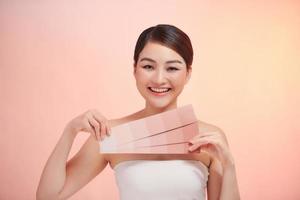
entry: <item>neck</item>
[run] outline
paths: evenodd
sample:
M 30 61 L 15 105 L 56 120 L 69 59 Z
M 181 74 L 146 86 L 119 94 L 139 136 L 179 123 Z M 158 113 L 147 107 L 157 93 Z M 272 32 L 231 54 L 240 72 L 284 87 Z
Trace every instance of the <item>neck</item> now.
M 144 117 L 146 117 L 156 114 L 169 110 L 177 108 L 177 100 L 173 101 L 175 102 L 172 102 L 166 106 L 164 107 L 154 107 L 146 102 L 146 105 L 144 109 L 142 110 L 141 111 L 141 115 Z

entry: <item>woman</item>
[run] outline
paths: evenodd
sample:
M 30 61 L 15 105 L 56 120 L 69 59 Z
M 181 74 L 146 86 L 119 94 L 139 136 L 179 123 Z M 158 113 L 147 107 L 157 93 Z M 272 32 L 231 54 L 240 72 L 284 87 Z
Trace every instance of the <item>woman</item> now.
M 60 139 L 48 160 L 41 177 L 37 192 L 37 199 L 66 199 L 75 193 L 101 172 L 109 164 L 114 169 L 122 200 L 145 199 L 173 199 L 190 199 L 201 200 L 206 199 L 206 188 L 208 200 L 222 199 L 231 200 L 240 199 L 236 177 L 234 161 L 229 149 L 225 135 L 221 129 L 213 125 L 199 121 L 199 134 L 190 140 L 190 153 L 186 154 L 103 154 L 99 153 L 99 141 L 109 137 L 110 128 L 130 121 L 139 119 L 171 109 L 177 108 L 177 98 L 190 78 L 192 72 L 193 50 L 189 37 L 181 30 L 171 25 L 161 24 L 142 31 L 135 47 L 133 72 L 138 90 L 145 100 L 145 108 L 130 115 L 117 119 L 108 120 L 95 109 L 89 110 L 70 121 L 66 126 Z M 75 156 L 67 162 L 67 158 L 76 135 L 81 131 L 89 132 L 90 136 Z

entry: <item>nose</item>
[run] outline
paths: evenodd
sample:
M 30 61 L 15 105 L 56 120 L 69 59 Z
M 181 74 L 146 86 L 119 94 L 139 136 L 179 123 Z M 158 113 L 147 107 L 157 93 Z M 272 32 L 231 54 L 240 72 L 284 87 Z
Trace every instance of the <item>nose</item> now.
M 166 82 L 166 76 L 163 70 L 156 70 L 156 71 L 152 79 L 154 83 L 158 84 L 162 84 Z

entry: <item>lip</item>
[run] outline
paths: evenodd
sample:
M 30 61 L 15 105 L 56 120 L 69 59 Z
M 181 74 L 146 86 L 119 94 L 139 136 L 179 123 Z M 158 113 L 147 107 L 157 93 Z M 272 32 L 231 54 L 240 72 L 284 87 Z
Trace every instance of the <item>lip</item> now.
M 171 87 L 170 90 L 167 92 L 163 93 L 159 93 L 153 92 L 154 91 L 150 90 L 150 87 L 147 87 L 147 88 L 152 95 L 157 96 L 163 96 L 168 95 L 168 94 L 172 89 Z M 165 86 L 165 88 L 166 88 L 166 87 Z

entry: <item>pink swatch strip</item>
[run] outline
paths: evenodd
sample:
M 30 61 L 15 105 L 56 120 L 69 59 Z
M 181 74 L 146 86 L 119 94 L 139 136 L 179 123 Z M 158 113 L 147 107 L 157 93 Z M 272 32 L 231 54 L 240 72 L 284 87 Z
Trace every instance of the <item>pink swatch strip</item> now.
M 102 141 L 100 141 L 100 152 L 103 153 L 161 153 L 176 153 L 176 154 L 188 152 L 188 140 L 198 134 L 198 126 L 197 119 L 193 110 L 192 105 L 188 105 L 181 107 L 164 112 L 117 126 L 112 127 L 111 137 L 107 137 Z

